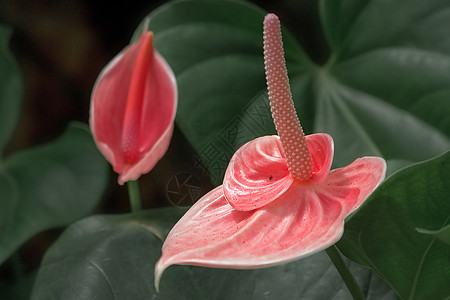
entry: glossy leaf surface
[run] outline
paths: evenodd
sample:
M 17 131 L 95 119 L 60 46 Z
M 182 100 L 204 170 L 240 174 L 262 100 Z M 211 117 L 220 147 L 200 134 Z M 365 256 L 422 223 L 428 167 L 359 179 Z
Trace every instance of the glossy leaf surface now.
M 72 124 L 60 138 L 53 142 L 17 153 L 8 157 L 0 171 L 0 229 L 2 233 L 0 237 L 0 261 L 4 261 L 15 250 L 35 234 L 46 229 L 67 225 L 91 213 L 101 199 L 107 180 L 107 165 L 96 148 L 87 127 L 81 124 Z
M 258 8 L 245 2 L 225 1 L 179 1 L 164 5 L 149 15 L 151 28 L 155 33 L 154 46 L 166 59 L 173 69 L 177 78 L 179 97 L 179 103 L 176 122 L 196 150 L 201 153 L 208 148 L 217 149 L 209 163 L 210 171 L 218 174 L 215 182 L 220 183 L 227 163 L 235 151 L 246 142 L 258 136 L 275 133 L 275 128 L 267 111 L 268 105 L 262 51 L 262 24 L 265 12 Z M 286 32 L 284 42 L 291 46 L 286 54 L 290 61 L 304 60 L 305 56 L 292 37 Z M 253 115 L 244 114 L 247 108 L 253 111 Z M 246 124 L 241 124 L 244 118 L 250 118 Z M 215 162 L 219 162 L 213 171 L 212 166 Z M 243 136 L 240 127 L 244 126 Z
M 441 233 L 441 238 L 432 234 L 425 234 L 418 232 L 415 228 L 444 228 L 450 225 L 450 187 L 448 179 L 450 175 L 450 151 L 445 154 L 429 161 L 415 165 L 397 172 L 374 192 L 354 216 L 348 220 L 343 238 L 338 244 L 348 257 L 372 268 L 393 287 L 403 299 L 443 299 L 450 295 L 450 287 L 447 282 L 450 277 L 450 267 L 448 253 L 449 245 L 441 240 L 445 235 L 445 229 Z
M 348 1 L 324 0 L 319 4 L 322 23 L 332 52 L 326 66 L 315 65 L 287 31 L 282 33 L 294 101 L 305 132 L 325 132 L 332 136 L 336 143 L 334 167 L 343 166 L 364 155 L 382 156 L 387 160 L 390 173 L 402 166 L 439 155 L 450 147 L 450 108 L 448 83 L 450 79 L 450 46 L 445 28 L 450 27 L 448 1 L 434 0 L 425 2 L 420 0 L 400 1 Z M 152 27 L 155 32 L 155 46 L 173 67 L 179 86 L 179 111 L 177 115 L 177 124 L 202 157 L 216 183 L 220 184 L 227 162 L 236 149 L 253 138 L 274 133 L 267 100 L 262 57 L 262 23 L 264 12 L 243 2 L 226 1 L 216 2 L 191 0 L 170 3 L 150 14 Z M 379 11 L 390 11 L 380 19 Z
M 153 283 L 154 264 L 159 257 L 162 242 L 153 234 L 166 235 L 169 229 L 185 211 L 184 209 L 166 208 L 133 214 L 114 216 L 93 216 L 70 226 L 45 256 L 31 299 L 90 299 L 94 296 L 98 299 L 218 299 L 278 299 L 349 299 L 350 295 L 341 281 L 338 274 L 324 253 L 319 253 L 307 259 L 276 267 L 257 270 L 225 270 L 185 266 L 174 266 L 168 269 L 161 287 L 160 294 L 156 293 Z M 368 299 L 395 300 L 395 296 L 380 279 L 368 270 L 353 263 L 350 267 L 368 295 Z

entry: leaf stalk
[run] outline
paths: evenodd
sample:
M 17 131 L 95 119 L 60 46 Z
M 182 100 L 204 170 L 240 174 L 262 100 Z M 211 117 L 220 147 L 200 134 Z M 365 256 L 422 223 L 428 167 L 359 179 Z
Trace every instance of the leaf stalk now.
M 365 295 L 362 291 L 358 284 L 342 257 L 335 245 L 334 245 L 325 250 L 326 252 L 335 266 L 354 299 L 357 300 L 364 300 L 366 299 Z

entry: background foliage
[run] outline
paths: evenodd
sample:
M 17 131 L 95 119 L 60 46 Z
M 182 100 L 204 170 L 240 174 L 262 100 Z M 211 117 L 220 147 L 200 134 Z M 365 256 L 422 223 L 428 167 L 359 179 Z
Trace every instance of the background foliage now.
M 154 45 L 171 65 L 176 73 L 179 91 L 179 103 L 174 140 L 166 158 L 142 182 L 148 210 L 136 214 L 98 215 L 74 222 L 97 211 L 110 212 L 112 207 L 101 205 L 101 197 L 112 198 L 123 191 L 116 188 L 105 189 L 108 183 L 106 164 L 96 150 L 86 126 L 78 123 L 72 124 L 59 138 L 44 145 L 21 147 L 12 134 L 18 123 L 24 86 L 19 68 L 8 47 L 11 30 L 0 26 L 0 148 L 3 152 L 0 168 L 0 257 L 3 262 L 0 294 L 10 298 L 27 298 L 32 286 L 32 299 L 112 299 L 156 298 L 161 299 L 324 299 L 349 299 L 349 294 L 325 255 L 321 253 L 300 261 L 267 269 L 241 271 L 182 266 L 173 266 L 163 275 L 160 294 L 156 294 L 153 285 L 153 266 L 160 254 L 161 241 L 185 210 L 177 207 L 158 209 L 152 208 L 174 201 L 167 195 L 172 177 L 189 167 L 197 181 L 197 195 L 213 186 L 205 176 L 210 176 L 213 184 L 220 184 L 229 158 L 240 145 L 258 136 L 275 133 L 268 106 L 262 56 L 262 21 L 266 11 L 245 1 L 185 0 L 170 2 L 150 12 L 150 28 L 155 34 Z M 362 155 L 384 156 L 388 163 L 388 178 L 347 222 L 344 237 L 338 244 L 341 251 L 353 261 L 347 261 L 369 299 L 442 299 L 450 297 L 449 230 L 449 161 L 450 135 L 449 40 L 450 5 L 444 0 L 322 0 L 315 6 L 284 1 L 278 6 L 262 5 L 280 16 L 285 25 L 283 33 L 287 62 L 295 104 L 305 131 L 330 133 L 335 141 L 334 167 L 342 166 Z M 17 250 L 38 233 L 49 228 L 69 226 L 46 252 L 36 276 L 18 265 L 21 255 Z M 87 117 L 89 93 L 84 98 L 84 124 Z M 122 212 L 128 210 L 120 205 L 113 211 Z M 142 22 L 135 31 L 134 40 L 141 30 Z M 311 14 L 305 22 L 305 10 Z M 22 121 L 15 133 L 21 133 Z M 115 186 L 115 176 L 108 186 Z

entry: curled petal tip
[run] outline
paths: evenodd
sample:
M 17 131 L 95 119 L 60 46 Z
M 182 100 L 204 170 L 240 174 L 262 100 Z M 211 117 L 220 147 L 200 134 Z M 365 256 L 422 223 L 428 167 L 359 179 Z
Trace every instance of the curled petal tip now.
M 264 136 L 256 139 L 242 146 L 233 156 L 226 170 L 223 187 L 225 197 L 231 206 L 237 210 L 246 211 L 253 210 L 266 205 L 274 200 L 286 191 L 292 183 L 293 179 L 288 170 L 281 143 L 278 136 Z
M 227 200 L 232 207 L 237 210 L 246 211 L 257 209 L 264 206 L 278 198 L 289 189 L 295 179 L 288 170 L 286 159 L 283 153 L 283 149 L 280 140 L 279 136 L 265 136 L 256 139 L 246 144 L 236 151 L 231 160 L 225 173 L 223 185 L 224 194 Z M 310 182 L 319 183 L 328 175 L 331 167 L 333 155 L 333 139 L 327 134 L 313 134 L 305 137 L 314 166 Z
M 309 150 L 310 151 L 313 164 L 313 172 L 311 177 L 311 181 L 317 183 L 321 182 L 322 180 L 326 178 L 330 170 L 332 164 L 334 153 L 334 142 L 331 136 L 327 134 L 322 133 L 318 134 L 314 134 L 306 136 L 306 138 Z
M 162 267 L 159 260 L 156 265 L 155 268 L 154 281 L 154 285 L 157 292 L 159 293 L 159 288 L 161 277 L 164 271 L 165 267 Z

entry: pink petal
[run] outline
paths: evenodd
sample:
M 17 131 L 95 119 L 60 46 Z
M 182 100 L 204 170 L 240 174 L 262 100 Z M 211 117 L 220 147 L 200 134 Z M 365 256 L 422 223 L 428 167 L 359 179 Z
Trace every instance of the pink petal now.
M 155 142 L 151 150 L 144 155 L 140 161 L 133 165 L 126 166 L 123 170 L 118 179 L 119 184 L 122 184 L 130 180 L 135 180 L 143 174 L 148 173 L 165 154 L 169 146 L 171 139 L 174 127 L 172 123 L 160 137 L 159 140 Z
M 172 229 L 163 246 L 162 255 L 155 268 L 155 283 L 157 287 L 163 271 L 172 264 L 186 264 L 213 267 L 243 269 L 264 267 L 287 262 L 307 256 L 324 249 L 338 241 L 343 233 L 345 218 L 362 203 L 384 178 L 386 167 L 384 159 L 374 157 L 365 157 L 356 160 L 349 166 L 332 171 L 319 182 L 307 182 L 293 181 L 290 187 L 276 199 L 263 207 L 249 211 L 236 210 L 230 205 L 225 197 L 221 186 L 213 190 L 197 202 L 180 220 Z M 311 139 L 316 154 L 333 145 L 325 134 Z M 330 165 L 325 157 L 318 154 L 315 161 L 322 162 L 324 167 Z M 262 141 L 258 141 L 250 147 L 267 142 L 272 143 L 277 140 L 270 137 Z M 242 155 L 247 154 L 244 147 Z
M 276 199 L 287 190 L 292 183 L 293 179 L 289 171 L 284 156 L 279 136 L 264 136 L 251 141 L 239 148 L 232 158 L 225 173 L 223 188 L 226 199 L 236 210 L 246 211 L 255 209 L 265 205 Z
M 129 180 L 137 179 L 140 175 L 148 172 L 164 154 L 167 149 L 171 136 L 177 103 L 177 93 L 175 77 L 171 69 L 165 61 L 152 47 L 152 34 L 145 31 L 137 42 L 127 47 L 112 60 L 101 73 L 94 87 L 92 96 L 90 124 L 97 146 L 111 164 L 116 172 L 120 174 L 119 183 Z
M 256 209 L 268 204 L 283 194 L 291 185 L 294 180 L 288 169 L 279 136 L 265 136 L 249 142 L 240 148 L 233 156 L 226 171 L 224 179 L 224 194 L 228 202 L 237 210 L 246 211 Z M 324 179 L 329 172 L 331 166 L 333 155 L 333 141 L 330 135 L 324 134 L 315 134 L 306 136 L 306 140 L 313 162 L 313 173 L 310 180 L 314 182 L 319 182 Z
M 328 206 L 329 201 L 324 201 L 315 194 L 315 184 L 307 184 L 296 181 L 287 191 L 275 201 L 259 209 L 251 211 L 238 211 L 232 208 L 225 199 L 221 187 L 216 188 L 201 199 L 192 207 L 172 229 L 163 246 L 162 255 L 156 266 L 155 273 L 156 284 L 158 284 L 162 273 L 170 264 L 185 264 L 227 268 L 259 268 L 287 262 L 307 256 L 326 248 L 334 243 L 341 237 L 343 230 L 344 218 L 348 212 L 338 203 Z
M 384 179 L 386 170 L 386 163 L 384 159 L 377 157 L 364 157 L 357 159 L 349 165 L 345 167 L 333 170 L 329 174 L 325 181 L 321 183 L 321 190 L 317 192 L 325 199 L 329 199 L 330 202 L 335 202 L 345 206 L 348 211 L 348 214 L 357 209 L 367 198 Z
M 327 134 L 321 133 L 313 134 L 306 136 L 306 140 L 308 144 L 309 151 L 310 151 L 313 162 L 313 173 L 310 180 L 317 183 L 325 179 L 329 172 L 332 164 L 333 157 L 334 151 L 333 140 L 331 136 Z

